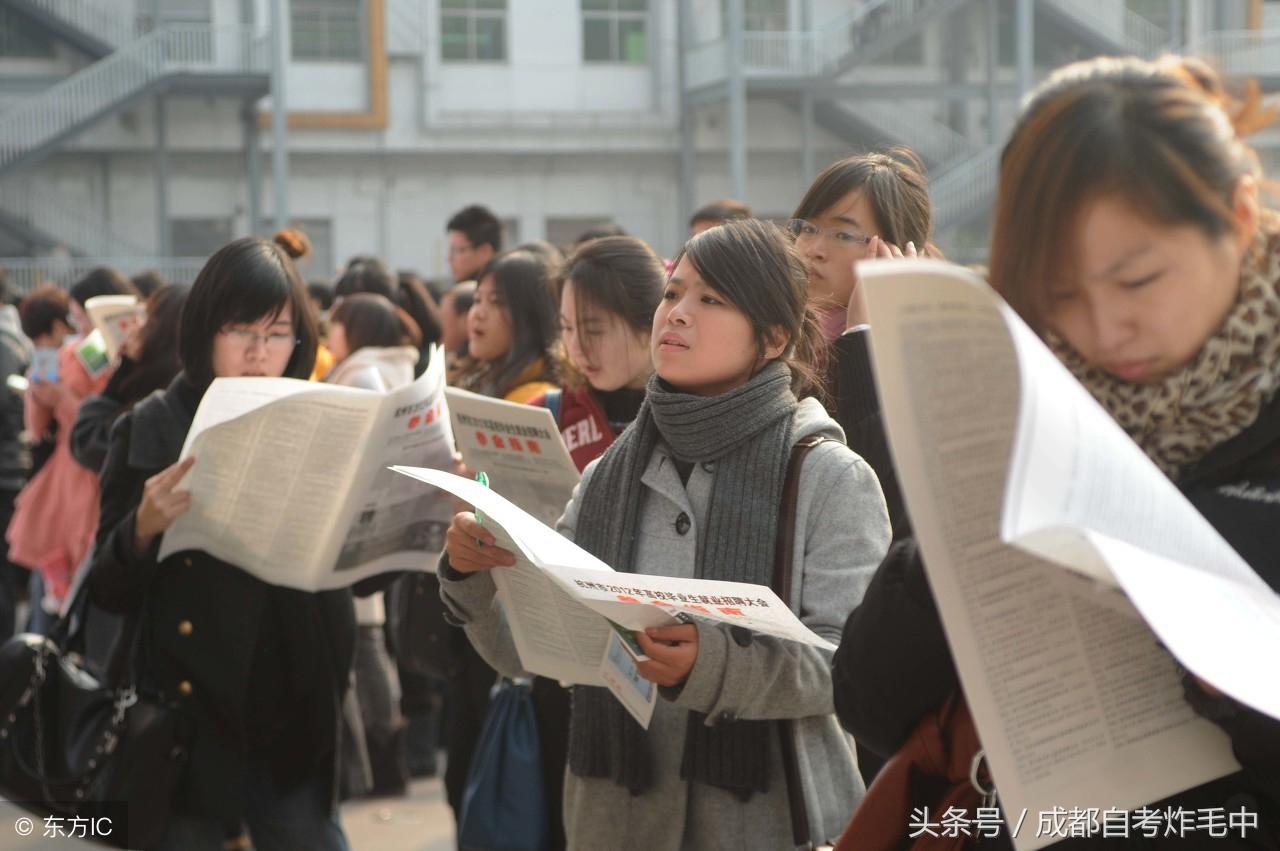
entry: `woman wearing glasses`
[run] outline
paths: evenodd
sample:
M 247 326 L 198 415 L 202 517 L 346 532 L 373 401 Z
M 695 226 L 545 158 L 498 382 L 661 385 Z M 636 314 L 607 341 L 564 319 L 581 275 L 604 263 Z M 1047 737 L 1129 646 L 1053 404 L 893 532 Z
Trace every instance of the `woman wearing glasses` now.
M 178 486 L 193 461 L 176 462 L 203 393 L 215 377 L 309 377 L 317 346 L 316 320 L 301 279 L 286 251 L 270 241 L 248 238 L 231 242 L 211 257 L 194 282 L 181 316 L 179 352 L 183 370 L 167 389 L 140 402 L 116 424 L 102 475 L 101 521 L 90 582 L 93 598 L 103 608 L 128 615 L 145 651 L 144 684 L 177 702 L 191 726 L 189 753 L 162 849 L 222 849 L 245 846 L 244 828 L 258 851 L 292 848 L 346 850 L 333 802 L 339 707 L 352 659 L 356 626 L 350 590 L 313 593 L 270 586 L 202 551 L 184 551 L 158 561 L 159 542 L 164 531 L 191 506 L 191 494 Z
M 922 163 L 910 149 L 900 147 L 885 152 L 852 156 L 833 164 L 820 173 L 797 206 L 789 227 L 809 275 L 809 296 L 819 316 L 824 335 L 831 344 L 825 382 L 829 410 L 845 430 L 849 445 L 870 463 L 880 479 L 889 510 L 895 540 L 909 533 L 908 522 L 879 414 L 879 403 L 870 369 L 865 312 L 857 295 L 855 263 L 866 259 L 923 255 L 941 257 L 941 253 L 931 244 L 932 208 Z

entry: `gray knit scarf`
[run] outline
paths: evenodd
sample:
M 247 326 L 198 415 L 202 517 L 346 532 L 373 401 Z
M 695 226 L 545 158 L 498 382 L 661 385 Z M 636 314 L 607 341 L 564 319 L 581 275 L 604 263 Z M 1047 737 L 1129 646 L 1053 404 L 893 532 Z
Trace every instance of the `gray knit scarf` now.
M 632 571 L 643 492 L 641 477 L 659 441 L 664 442 L 679 461 L 690 463 L 716 462 L 705 528 L 698 530 L 696 577 L 770 585 L 774 568 L 777 522 L 792 439 L 793 416 L 798 403 L 790 388 L 790 369 L 776 361 L 763 369 L 746 384 L 721 396 L 703 397 L 674 392 L 654 375 L 637 418 L 600 459 L 582 497 L 574 542 L 620 571 Z M 653 742 L 605 688 L 574 687 L 569 749 L 570 768 L 578 777 L 609 778 L 638 795 L 653 785 Z M 769 721 L 736 721 L 707 726 L 705 714 L 690 711 L 681 776 L 729 790 L 744 801 L 768 788 Z

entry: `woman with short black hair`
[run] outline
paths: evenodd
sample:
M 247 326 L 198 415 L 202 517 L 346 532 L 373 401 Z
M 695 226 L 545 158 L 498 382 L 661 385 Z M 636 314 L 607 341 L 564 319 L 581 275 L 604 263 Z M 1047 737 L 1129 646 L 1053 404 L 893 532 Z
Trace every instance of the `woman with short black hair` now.
M 274 242 L 246 237 L 228 244 L 212 256 L 195 280 L 182 313 L 179 349 L 183 370 L 164 391 L 148 397 L 117 421 L 102 475 L 101 523 L 89 582 L 95 603 L 108 610 L 128 615 L 147 661 L 142 684 L 175 701 L 191 730 L 188 754 L 162 849 L 219 849 L 246 830 L 258 851 L 291 848 L 346 850 L 334 802 L 339 709 L 350 671 L 355 638 L 352 597 L 349 589 L 312 593 L 268 585 L 238 567 L 200 551 L 182 551 L 159 560 L 160 537 L 192 504 L 191 494 L 177 487 L 194 461 L 177 461 L 201 398 L 215 377 L 309 377 L 317 346 L 316 321 L 303 284 L 289 256 Z

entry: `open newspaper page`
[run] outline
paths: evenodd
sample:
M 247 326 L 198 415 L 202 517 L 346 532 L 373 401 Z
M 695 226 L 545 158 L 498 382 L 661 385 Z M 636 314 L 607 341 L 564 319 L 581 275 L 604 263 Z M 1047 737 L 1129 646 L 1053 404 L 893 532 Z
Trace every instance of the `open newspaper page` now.
M 564 444 L 553 416 L 548 409 L 500 400 L 449 387 L 445 392 L 458 448 L 466 465 L 473 473 L 484 472 L 489 477 L 490 487 L 547 525 L 554 525 L 567 505 L 580 476 Z
M 141 324 L 145 316 L 145 306 L 133 295 L 104 295 L 88 299 L 85 304 L 85 309 L 96 330 L 101 333 L 108 356 L 113 359 L 118 355 L 125 337 Z
M 959 268 L 928 260 L 860 266 L 872 319 L 872 352 L 891 448 L 935 596 L 971 709 L 1019 851 L 1043 847 L 1063 837 L 1037 828 L 1038 816 L 1058 808 L 1132 809 L 1236 770 L 1225 733 L 1193 712 L 1183 698 L 1177 666 L 1127 597 L 1114 587 L 1113 572 L 1094 555 L 1071 562 L 1071 570 L 1002 539 L 1006 486 L 1026 386 L 1048 395 L 1062 391 L 1064 373 L 1022 365 L 1009 328 L 1014 321 L 984 282 Z M 1010 486 L 1010 496 L 1049 486 L 1038 481 Z M 1053 445 L 1052 453 L 1069 458 L 1078 448 Z M 1099 476 L 1125 475 L 1124 469 L 1103 470 Z M 1118 429 L 1107 441 L 1129 441 Z
M 523 665 L 530 672 L 577 684 L 602 685 L 599 669 L 609 641 L 611 621 L 631 630 L 703 619 L 742 626 L 758 632 L 831 649 L 832 645 L 809 630 L 768 587 L 739 583 L 618 573 L 499 494 L 470 480 L 439 471 L 397 467 L 396 471 L 455 495 L 476 507 L 499 544 L 517 555 L 517 565 L 491 571 Z
M 386 393 L 336 528 L 344 529 L 330 574 L 320 580 L 320 587 L 342 587 L 369 576 L 391 570 L 434 570 L 453 511 L 450 497 L 444 492 L 423 488 L 388 469 L 395 463 L 442 469 L 453 469 L 453 441 L 443 393 L 445 385 L 444 356 L 440 349 L 433 351 L 428 370 L 412 384 Z
M 161 558 L 186 549 L 198 549 L 237 566 L 272 584 L 314 591 L 329 572 L 339 516 L 363 459 L 362 455 L 377 421 L 383 394 L 286 378 L 252 378 L 215 379 L 202 399 L 181 456 L 195 455 L 196 461 L 181 486 L 192 491 L 192 508 L 172 525 L 162 538 Z
M 1003 534 L 1006 539 L 1047 559 L 1107 574 L 1123 590 L 1180 663 L 1222 691 L 1264 713 L 1280 718 L 1280 678 L 1257 675 L 1272 664 L 1273 648 L 1280 646 L 1280 598 L 1223 538 L 1020 320 L 1001 304 L 1017 350 L 1022 376 L 1022 406 L 1005 505 Z M 1194 610 L 1194 623 L 1185 615 Z

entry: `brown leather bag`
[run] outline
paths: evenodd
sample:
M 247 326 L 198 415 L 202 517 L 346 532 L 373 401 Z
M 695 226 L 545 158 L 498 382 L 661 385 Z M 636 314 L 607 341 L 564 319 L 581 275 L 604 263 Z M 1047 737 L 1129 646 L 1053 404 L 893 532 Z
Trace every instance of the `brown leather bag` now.
M 978 763 L 982 749 L 965 697 L 958 691 L 920 721 L 906 741 L 879 772 L 837 844 L 836 851 L 958 851 L 970 846 L 975 840 L 969 836 L 936 836 L 926 832 L 914 839 L 909 838 L 913 810 L 927 803 L 930 821 L 936 822 L 951 806 L 972 814 L 980 804 L 982 794 L 975 784 L 975 778 L 985 790 L 992 788 L 983 763 Z
M 782 496 L 776 545 L 774 571 L 771 587 L 785 605 L 790 607 L 799 482 L 804 459 L 809 451 L 827 439 L 821 436 L 810 436 L 796 443 L 790 454 Z M 796 845 L 803 848 L 811 848 L 810 827 L 796 751 L 793 724 L 788 718 L 775 724 L 779 732 L 782 758 L 792 823 L 793 839 Z

